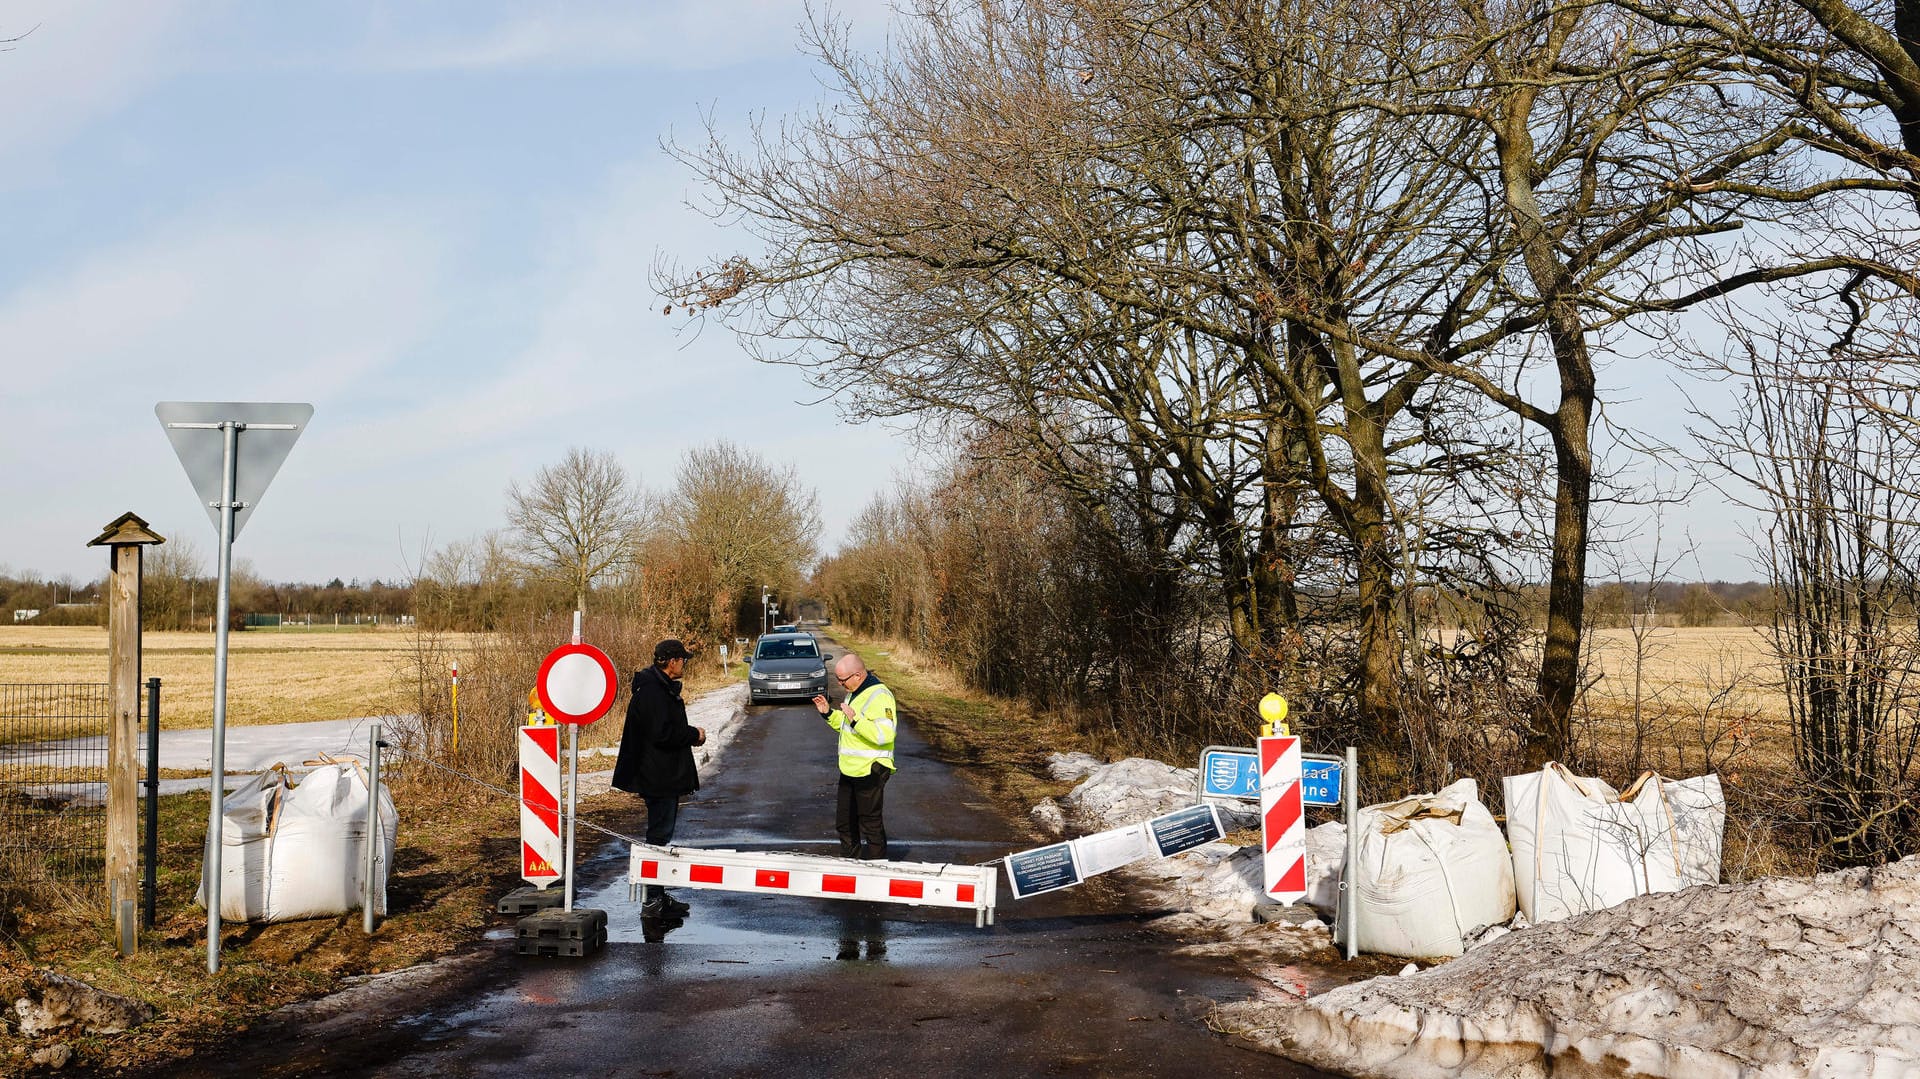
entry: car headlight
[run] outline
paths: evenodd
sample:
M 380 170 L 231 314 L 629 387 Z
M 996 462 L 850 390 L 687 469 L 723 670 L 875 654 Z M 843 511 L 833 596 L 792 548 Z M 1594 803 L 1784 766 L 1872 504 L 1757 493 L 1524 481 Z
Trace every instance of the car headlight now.
M 826 670 L 823 666 L 811 673 L 810 677 L 815 678 L 824 678 L 826 674 Z
M 758 671 L 750 671 L 750 678 L 756 680 L 765 680 L 768 676 L 766 673 Z

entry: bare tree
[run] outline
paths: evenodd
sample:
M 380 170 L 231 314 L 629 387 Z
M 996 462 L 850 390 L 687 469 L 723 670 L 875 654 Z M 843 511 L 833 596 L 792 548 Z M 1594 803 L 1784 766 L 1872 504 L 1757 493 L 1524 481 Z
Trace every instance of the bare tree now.
M 542 467 L 524 488 L 517 480 L 509 484 L 507 518 L 520 556 L 534 572 L 566 585 L 573 594 L 576 609 L 584 611 L 592 584 L 629 563 L 644 518 L 642 491 L 612 454 L 575 448 L 557 465 Z
M 1177 13 L 1097 0 L 1007 0 L 965 10 L 930 4 L 889 63 L 870 69 L 826 39 L 821 53 L 850 105 L 734 154 L 718 144 L 683 153 L 727 208 L 751 215 L 772 237 L 763 261 L 729 260 L 664 282 L 680 304 L 723 305 L 768 359 L 802 362 L 858 416 L 926 415 L 995 436 L 977 443 L 1044 468 L 1118 548 L 1155 553 L 1156 591 L 1199 575 L 1217 591 L 1228 629 L 1223 666 L 1271 661 L 1302 619 L 1301 590 L 1355 597 L 1358 710 L 1376 733 L 1392 728 L 1404 632 L 1397 574 L 1509 534 L 1476 508 L 1435 528 L 1398 518 L 1395 487 L 1439 478 L 1459 491 L 1531 488 L 1494 478 L 1515 440 L 1488 434 L 1410 353 L 1445 347 L 1485 309 L 1494 271 L 1476 270 L 1452 234 L 1492 211 L 1481 185 L 1448 164 L 1475 129 L 1469 120 L 1351 123 L 1325 102 L 1383 54 L 1370 39 L 1395 27 L 1329 27 L 1233 2 L 1175 5 Z
M 705 621 L 710 633 L 731 638 L 740 604 L 749 593 L 758 598 L 758 586 L 768 583 L 785 590 L 803 580 L 817 554 L 816 543 L 821 527 L 816 492 L 803 484 L 795 467 L 780 468 L 728 442 L 720 441 L 688 451 L 676 474 L 676 486 L 663 507 L 664 538 L 679 549 L 678 554 L 704 588 Z
M 1855 326 L 1800 328 L 1757 322 L 1730 327 L 1735 357 L 1724 365 L 1744 379 L 1742 406 L 1733 417 L 1704 424 L 1699 437 L 1717 463 L 1742 482 L 1766 520 L 1764 560 L 1782 601 L 1773 619 L 1772 642 L 1786 691 L 1802 797 L 1823 865 L 1876 864 L 1915 853 L 1920 822 L 1920 687 L 1913 682 L 1920 659 L 1920 456 L 1915 456 L 1915 415 L 1920 406 L 1920 364 L 1910 331 L 1863 347 Z
M 146 556 L 141 601 L 147 627 L 155 629 L 193 629 L 202 608 L 211 611 L 211 590 L 206 579 L 206 566 L 194 542 L 183 536 L 173 536 L 166 543 L 151 548 Z

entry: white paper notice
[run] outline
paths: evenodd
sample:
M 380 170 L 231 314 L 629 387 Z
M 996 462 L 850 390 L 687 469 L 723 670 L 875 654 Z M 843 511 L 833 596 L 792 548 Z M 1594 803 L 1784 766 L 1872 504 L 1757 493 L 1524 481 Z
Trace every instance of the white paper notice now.
M 1135 824 L 1071 840 L 1082 867 L 1083 873 L 1088 876 L 1100 874 L 1146 858 L 1157 855 L 1144 824 Z

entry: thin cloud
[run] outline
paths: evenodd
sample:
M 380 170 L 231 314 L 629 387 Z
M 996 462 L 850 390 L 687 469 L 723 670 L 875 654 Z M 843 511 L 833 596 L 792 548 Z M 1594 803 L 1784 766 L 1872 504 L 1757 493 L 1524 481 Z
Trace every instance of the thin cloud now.
M 20 38 L 0 60 L 0 99 L 11 104 L 0 112 L 0 178 L 0 187 L 10 186 L 47 167 L 35 155 L 70 140 L 94 118 L 124 106 L 148 85 L 174 71 L 197 20 L 216 13 L 203 4 L 196 8 L 171 0 L 144 0 L 136 5 L 105 0 L 17 0 L 0 8 L 0 38 Z
M 495 22 L 459 36 L 413 31 L 401 26 L 382 26 L 364 48 L 368 65 L 392 70 L 441 71 L 601 67 L 636 65 L 685 71 L 713 69 L 764 56 L 790 57 L 795 48 L 795 29 L 808 20 L 808 5 L 800 0 L 693 0 L 679 3 L 629 4 L 576 4 L 529 11 L 521 4 L 499 9 Z M 855 0 L 832 5 L 832 19 L 849 23 L 859 43 L 878 44 L 891 18 L 891 5 L 883 0 Z M 814 4 L 815 12 L 828 10 L 825 5 Z

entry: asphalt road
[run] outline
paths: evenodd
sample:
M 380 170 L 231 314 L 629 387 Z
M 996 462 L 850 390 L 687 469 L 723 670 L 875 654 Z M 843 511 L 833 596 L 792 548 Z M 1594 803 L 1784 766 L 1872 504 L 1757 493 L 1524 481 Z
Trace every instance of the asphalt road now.
M 681 891 L 693 911 L 683 924 L 644 924 L 628 895 L 624 844 L 585 845 L 576 906 L 608 911 L 611 942 L 588 959 L 521 958 L 512 954 L 512 928 L 495 931 L 494 951 L 407 990 L 259 1025 L 232 1044 L 159 1074 L 178 1076 L 985 1076 L 1016 1075 L 1315 1076 L 1319 1073 L 1226 1042 L 1203 1023 L 1210 1001 L 1246 998 L 1253 987 L 1215 961 L 1175 956 L 1174 943 L 1144 926 L 1158 911 L 1135 909 L 1119 890 L 1095 885 L 1016 902 L 1002 885 L 996 926 L 976 930 L 972 912 L 706 891 Z M 677 844 L 837 854 L 833 832 L 834 738 L 809 705 L 756 707 L 727 753 L 721 774 L 684 808 Z M 979 863 L 1031 845 L 904 723 L 898 747 L 901 768 L 887 790 L 887 821 L 896 860 Z

